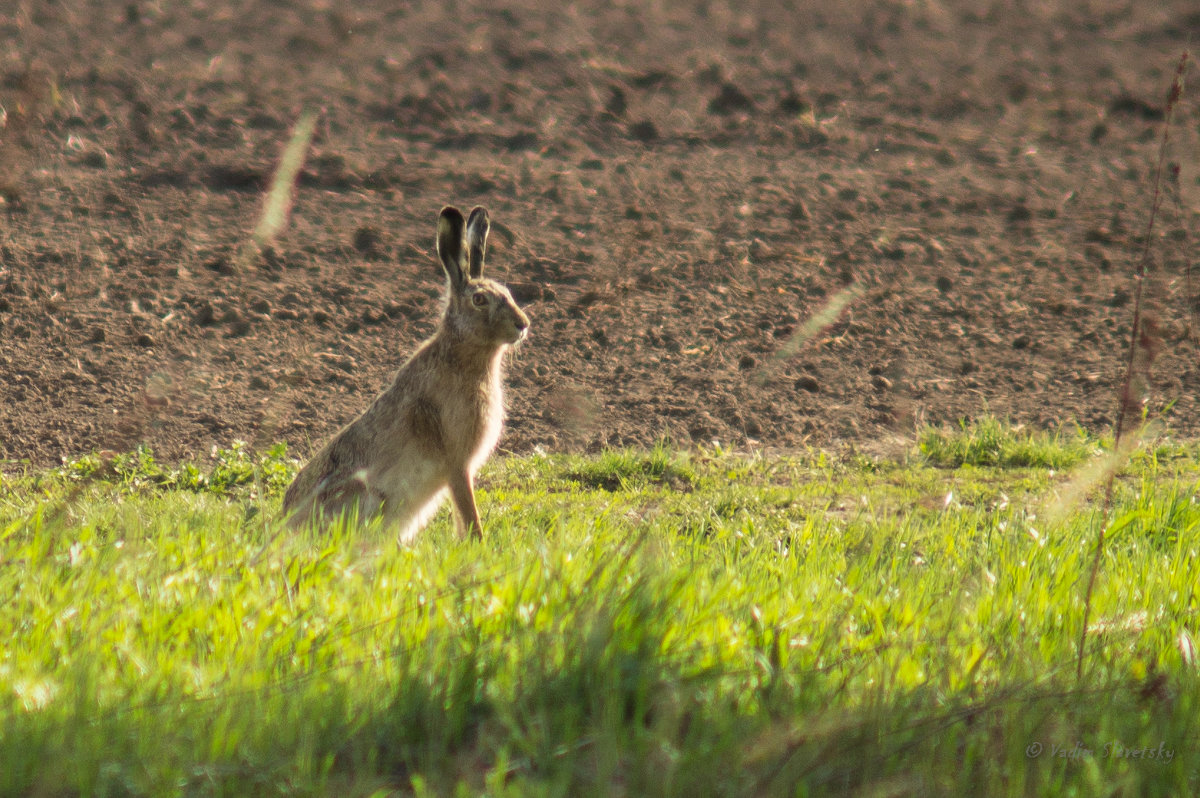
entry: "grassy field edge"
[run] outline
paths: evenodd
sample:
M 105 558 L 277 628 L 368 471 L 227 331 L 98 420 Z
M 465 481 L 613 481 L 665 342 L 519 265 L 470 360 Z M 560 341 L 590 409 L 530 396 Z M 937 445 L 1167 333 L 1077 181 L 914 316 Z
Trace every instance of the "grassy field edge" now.
M 273 515 L 295 464 L 280 447 L 254 456 L 238 445 L 199 464 L 160 465 L 148 451 L 83 458 L 54 471 L 4 477 L 0 490 L 0 616 L 11 640 L 0 659 L 0 793 L 14 795 L 308 794 L 669 795 L 924 794 L 1181 794 L 1200 788 L 1195 638 L 1200 449 L 1161 439 L 1124 465 L 1107 527 L 1109 542 L 1095 596 L 1084 679 L 1073 673 L 1090 546 L 1105 518 L 1079 483 L 1110 444 L 1081 434 L 1037 435 L 986 419 L 958 430 L 927 431 L 908 455 L 895 459 L 811 452 L 769 457 L 708 449 L 605 452 L 594 456 L 540 455 L 496 459 L 485 471 L 480 501 L 489 535 L 482 544 L 458 540 L 444 512 L 412 547 L 400 548 L 382 531 L 336 529 L 322 536 L 283 533 Z

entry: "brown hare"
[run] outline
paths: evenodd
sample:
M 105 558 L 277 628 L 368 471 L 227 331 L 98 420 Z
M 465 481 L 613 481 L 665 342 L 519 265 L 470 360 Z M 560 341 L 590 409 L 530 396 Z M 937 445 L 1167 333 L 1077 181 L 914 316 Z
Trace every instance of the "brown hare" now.
M 525 338 L 530 321 L 503 285 L 482 277 L 489 222 L 485 208 L 474 207 L 467 221 L 456 207 L 445 207 L 440 214 L 437 227 L 437 252 L 447 279 L 444 311 L 434 336 L 423 342 L 401 367 L 390 384 L 361 415 L 342 429 L 298 474 L 284 496 L 283 510 L 292 525 L 322 524 L 354 512 L 361 521 L 380 515 L 387 526 L 397 528 L 401 543 L 412 539 L 438 508 L 448 491 L 458 512 L 459 529 L 482 539 L 482 527 L 474 495 L 474 477 L 499 440 L 503 420 L 502 361 L 506 347 Z

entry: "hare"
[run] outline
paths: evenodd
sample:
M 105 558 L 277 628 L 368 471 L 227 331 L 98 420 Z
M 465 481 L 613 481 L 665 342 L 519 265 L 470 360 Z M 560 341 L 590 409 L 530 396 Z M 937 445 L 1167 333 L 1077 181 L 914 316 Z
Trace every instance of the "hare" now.
M 506 348 L 525 338 L 530 321 L 504 286 L 482 276 L 489 222 L 485 208 L 475 207 L 466 221 L 459 209 L 447 206 L 440 213 L 437 226 L 437 252 L 447 279 L 444 311 L 434 335 L 420 345 L 386 388 L 360 416 L 346 426 L 301 469 L 284 496 L 283 510 L 292 525 L 323 524 L 349 513 L 363 520 L 381 515 L 385 525 L 398 527 L 399 541 L 409 542 L 437 510 L 448 491 L 458 512 L 458 528 L 479 539 L 484 535 L 474 495 L 473 479 L 498 442 L 503 421 L 502 360 Z

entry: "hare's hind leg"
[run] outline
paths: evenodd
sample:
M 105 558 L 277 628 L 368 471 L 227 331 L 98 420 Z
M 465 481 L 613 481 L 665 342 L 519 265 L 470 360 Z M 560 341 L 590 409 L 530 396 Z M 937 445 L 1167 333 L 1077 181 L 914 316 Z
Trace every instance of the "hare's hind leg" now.
M 379 515 L 384 505 L 384 496 L 376 489 L 372 487 L 365 468 L 346 476 L 331 476 L 318 485 L 313 501 L 313 515 L 319 514 L 322 524 L 334 523 L 350 518 L 362 524 Z
M 473 537 L 482 540 L 483 536 L 481 522 L 474 495 L 473 478 L 469 471 L 464 470 L 450 475 L 449 486 L 453 502 L 458 511 L 457 518 L 460 531 L 465 531 Z
M 395 528 L 398 542 L 402 544 L 409 544 L 438 511 L 445 496 L 445 489 L 441 488 L 411 499 L 384 503 L 385 524 Z

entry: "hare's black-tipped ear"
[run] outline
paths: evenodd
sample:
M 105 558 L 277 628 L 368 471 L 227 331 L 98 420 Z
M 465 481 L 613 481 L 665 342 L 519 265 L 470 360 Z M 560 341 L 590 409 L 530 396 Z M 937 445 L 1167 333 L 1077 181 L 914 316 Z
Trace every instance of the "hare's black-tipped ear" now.
M 466 236 L 469 254 L 469 274 L 472 279 L 477 279 L 481 277 L 485 257 L 486 243 L 490 227 L 488 214 L 485 208 L 478 206 L 471 211 L 466 228 Z
M 463 270 L 464 262 L 464 235 L 465 221 L 461 212 L 453 206 L 447 206 L 440 212 L 437 228 L 437 253 L 453 288 L 460 288 L 465 284 L 467 279 Z

